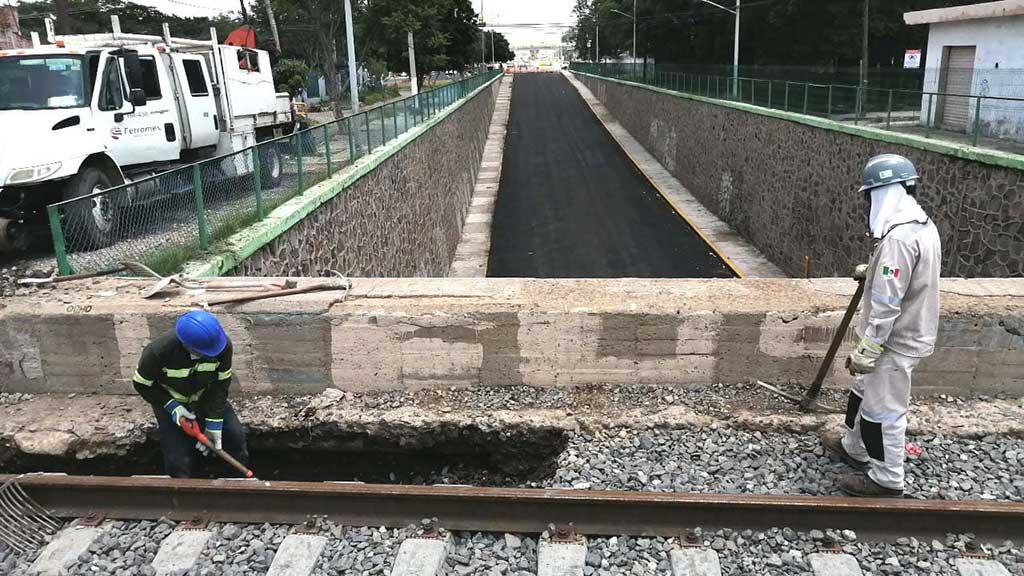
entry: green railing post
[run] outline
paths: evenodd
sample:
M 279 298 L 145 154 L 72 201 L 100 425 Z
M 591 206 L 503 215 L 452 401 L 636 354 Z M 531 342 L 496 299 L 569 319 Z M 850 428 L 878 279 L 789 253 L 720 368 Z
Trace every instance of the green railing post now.
M 409 104 L 412 98 L 408 98 L 403 101 L 403 110 L 404 126 L 403 133 L 409 131 Z
M 809 83 L 805 83 L 805 91 L 804 98 L 803 113 L 805 116 L 808 112 L 809 96 Z
M 54 251 L 58 267 L 58 271 L 59 275 L 64 276 L 70 275 L 74 273 L 69 260 L 61 221 L 57 206 L 52 205 L 47 207 L 47 211 L 54 247 Z
M 890 89 L 888 95 L 888 99 L 886 119 L 886 128 L 889 129 L 891 128 L 892 111 L 893 99 L 893 91 L 894 90 Z
M 381 105 L 379 109 L 380 113 L 381 128 L 382 138 L 382 147 L 388 140 L 386 134 L 386 125 L 385 110 L 386 106 Z
M 302 134 L 301 131 L 295 133 L 293 137 L 297 145 L 293 146 L 296 152 L 297 174 L 297 193 L 301 193 L 304 189 L 303 158 Z
M 785 85 L 784 108 L 787 112 L 789 109 L 789 94 L 790 82 L 786 80 Z
M 329 178 L 332 174 L 332 165 L 331 158 L 330 143 L 329 124 L 324 124 L 324 142 L 326 165 L 326 169 L 327 175 Z
M 829 87 L 828 95 L 827 114 L 827 118 L 831 119 L 832 113 L 833 89 L 833 85 L 830 84 Z
M 256 205 L 257 216 L 261 221 L 265 216 L 265 207 L 263 202 L 261 164 L 259 150 L 259 145 L 252 146 L 251 159 L 253 174 L 253 182 Z
M 979 142 L 981 127 L 981 111 L 982 97 L 978 96 L 976 99 L 976 105 L 972 141 L 972 145 L 977 146 Z
M 931 138 L 932 118 L 932 112 L 933 98 L 934 94 L 929 94 L 926 121 L 926 138 Z
M 393 119 L 394 135 L 394 139 L 397 139 L 399 135 L 398 126 L 397 102 L 393 102 L 391 106 L 392 106 Z
M 205 250 L 209 248 L 210 239 L 205 214 L 201 168 L 201 164 L 197 163 L 192 166 L 193 192 L 194 192 L 196 216 L 198 228 L 200 248 Z
M 371 127 L 370 125 L 369 112 L 360 113 L 362 114 L 364 120 L 364 124 L 366 128 L 367 151 L 367 155 L 369 155 L 373 149 L 372 144 Z
M 773 85 L 773 84 L 772 80 L 768 80 L 768 104 L 767 106 L 770 110 L 772 107 Z
M 350 163 L 355 163 L 356 159 L 356 149 L 355 140 L 352 128 L 352 117 L 351 115 L 345 118 L 346 128 L 348 134 Z

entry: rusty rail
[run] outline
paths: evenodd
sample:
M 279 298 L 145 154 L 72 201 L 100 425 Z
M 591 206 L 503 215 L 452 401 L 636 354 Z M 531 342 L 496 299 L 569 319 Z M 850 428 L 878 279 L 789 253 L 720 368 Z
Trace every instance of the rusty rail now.
M 1024 534 L 1024 504 L 986 501 L 933 501 L 824 497 L 487 488 L 459 486 L 415 486 L 338 483 L 272 482 L 252 480 L 175 480 L 163 478 L 81 477 L 58 475 L 24 475 L 17 480 L 35 501 L 59 517 L 81 517 L 95 511 L 117 519 L 187 519 L 206 514 L 213 520 L 252 523 L 302 523 L 311 515 L 322 515 L 345 525 L 403 526 L 436 516 L 440 526 L 455 530 L 494 531 L 534 533 L 542 531 L 551 523 L 573 523 L 580 533 L 599 535 L 651 535 L 676 536 L 693 527 L 755 529 L 775 527 L 852 529 L 866 537 L 885 539 L 901 536 L 936 537 L 949 533 L 973 532 L 982 540 L 998 541 Z M 0 483 L 14 476 L 0 474 Z

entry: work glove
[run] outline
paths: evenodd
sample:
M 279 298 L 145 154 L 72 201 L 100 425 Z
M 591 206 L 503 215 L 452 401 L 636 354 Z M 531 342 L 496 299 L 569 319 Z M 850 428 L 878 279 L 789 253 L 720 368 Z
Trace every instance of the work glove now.
M 206 419 L 204 433 L 217 450 L 223 449 L 223 420 Z M 208 455 L 209 449 L 200 442 L 197 442 L 196 447 L 204 456 Z
M 865 338 L 860 341 L 855 351 L 847 358 L 846 367 L 853 376 L 872 373 L 876 368 L 878 358 L 882 355 L 884 348 L 880 345 L 876 344 Z
M 165 409 L 170 415 L 175 424 L 184 429 L 182 425 L 182 419 L 193 421 L 196 419 L 195 414 L 190 411 L 183 405 L 177 401 L 172 399 L 164 407 Z
M 865 280 L 867 276 L 868 268 L 868 264 L 861 264 L 856 266 L 852 274 L 852 278 L 856 280 Z

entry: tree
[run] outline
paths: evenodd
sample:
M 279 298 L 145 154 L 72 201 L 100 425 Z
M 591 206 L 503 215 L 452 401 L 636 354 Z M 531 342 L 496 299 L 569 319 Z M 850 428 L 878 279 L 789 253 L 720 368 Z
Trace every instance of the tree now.
M 374 0 L 367 8 L 362 28 L 365 40 L 364 46 L 371 56 L 387 63 L 389 70 L 408 72 L 408 33 L 412 32 L 414 36 L 418 76 L 420 80 L 434 72 L 445 70 L 460 70 L 476 61 L 474 48 L 479 39 L 477 17 L 469 0 Z
M 515 52 L 511 50 L 510 45 L 507 39 L 503 34 L 495 31 L 487 31 L 485 38 L 485 51 L 487 61 L 501 63 L 510 62 L 515 59 Z M 493 35 L 493 54 L 492 51 L 492 33 Z
M 209 31 L 212 26 L 218 30 L 218 37 L 222 40 L 242 22 L 230 14 L 210 18 L 198 17 L 180 17 L 166 14 L 156 9 L 124 0 L 61 0 L 67 2 L 67 33 L 76 34 L 111 32 L 110 15 L 117 14 L 124 32 L 157 35 L 161 34 L 162 24 L 167 22 L 176 37 L 204 39 L 209 37 Z M 52 0 L 29 1 L 23 0 L 17 5 L 22 28 L 26 33 L 36 31 L 45 39 L 45 29 L 44 20 L 48 15 L 57 13 L 57 7 Z
M 277 23 L 281 44 L 281 58 L 301 60 L 326 78 L 327 94 L 339 104 L 346 93 L 341 70 L 346 56 L 344 36 L 345 24 L 343 2 L 339 0 L 270 0 Z M 272 32 L 265 10 L 256 9 L 251 12 L 263 48 L 272 50 Z M 364 3 L 357 0 L 353 0 L 353 19 L 357 22 Z
M 274 67 L 274 75 L 278 91 L 287 92 L 290 96 L 295 96 L 307 85 L 307 81 L 310 70 L 309 66 L 300 60 L 288 59 L 280 59 Z

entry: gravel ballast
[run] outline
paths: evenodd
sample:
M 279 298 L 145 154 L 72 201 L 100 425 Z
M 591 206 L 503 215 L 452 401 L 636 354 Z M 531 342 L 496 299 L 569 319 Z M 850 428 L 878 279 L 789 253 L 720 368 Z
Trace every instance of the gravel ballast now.
M 817 434 L 768 433 L 726 429 L 637 430 L 625 429 L 575 434 L 560 457 L 554 477 L 543 483 L 544 487 L 672 492 L 833 495 L 839 494 L 837 479 L 851 470 L 823 449 Z M 986 437 L 978 440 L 932 436 L 908 439 L 919 444 L 923 451 L 921 456 L 907 456 L 907 495 L 914 498 L 959 500 L 966 499 L 1024 501 L 1024 475 L 1020 472 L 1024 459 L 1024 440 L 1010 437 Z

